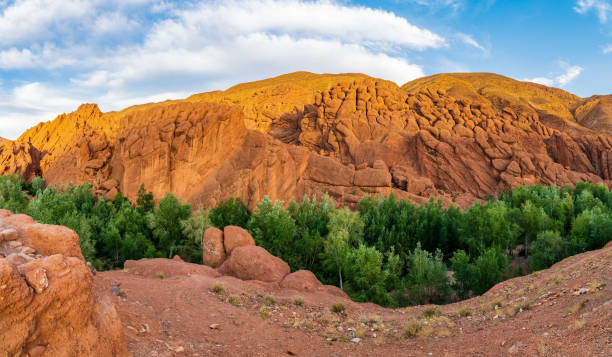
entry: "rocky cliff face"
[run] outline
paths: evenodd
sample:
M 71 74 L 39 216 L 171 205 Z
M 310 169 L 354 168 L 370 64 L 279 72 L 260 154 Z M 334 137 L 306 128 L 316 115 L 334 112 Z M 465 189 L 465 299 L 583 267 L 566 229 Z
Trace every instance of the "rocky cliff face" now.
M 108 297 L 93 295 L 93 276 L 81 254 L 78 235 L 65 227 L 37 224 L 30 217 L 23 215 L 12 215 L 9 211 L 0 210 L 0 356 L 128 356 L 127 348 L 118 314 Z
M 31 129 L 16 141 L 0 144 L 0 173 L 21 172 L 27 179 L 41 173 L 50 183 L 91 182 L 97 194 L 112 198 L 119 190 L 134 199 L 141 182 L 158 197 L 170 191 L 194 205 L 211 206 L 230 196 L 242 197 L 251 207 L 267 194 L 273 199 L 288 199 L 327 192 L 341 204 L 354 204 L 365 194 L 390 193 L 419 203 L 432 196 L 464 205 L 484 196 L 521 184 L 566 185 L 582 180 L 612 184 L 612 142 L 605 129 L 608 98 L 591 98 L 584 100 L 561 90 L 516 81 L 496 75 L 439 75 L 411 82 L 401 88 L 391 82 L 360 75 L 317 75 L 301 72 L 267 80 L 240 85 L 223 92 L 211 92 L 176 101 L 132 107 L 120 112 L 101 113 L 96 105 L 83 105 L 77 111 Z

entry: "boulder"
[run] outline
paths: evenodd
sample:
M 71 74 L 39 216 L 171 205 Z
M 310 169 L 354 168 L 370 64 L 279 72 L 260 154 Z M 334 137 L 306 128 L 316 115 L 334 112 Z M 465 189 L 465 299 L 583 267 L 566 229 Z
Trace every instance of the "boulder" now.
M 286 275 L 290 273 L 290 268 L 288 264 L 282 260 L 268 253 L 264 248 L 256 246 L 242 246 L 234 249 L 228 259 L 216 270 L 223 275 L 229 275 L 244 280 L 257 280 L 267 282 L 280 282 Z
M 222 231 L 215 227 L 211 227 L 204 231 L 202 252 L 203 264 L 208 266 L 217 267 L 221 265 L 225 260 L 226 256 L 223 238 L 223 231 Z
M 233 249 L 237 247 L 244 246 L 254 246 L 255 244 L 254 240 L 248 232 L 242 228 L 237 226 L 225 226 L 223 233 L 223 242 L 225 249 L 226 254 L 230 255 Z
M 280 283 L 280 287 L 285 288 L 292 289 L 305 292 L 312 292 L 320 289 L 323 285 L 316 277 L 311 271 L 305 270 L 300 270 L 293 273 L 287 275 Z
M 95 296 L 93 288 L 93 276 L 81 254 L 77 234 L 64 227 L 37 224 L 29 217 L 22 215 L 14 215 L 0 211 L 0 232 L 5 232 L 0 243 L 0 317 L 0 356 L 128 356 L 127 346 L 120 321 L 114 305 L 105 296 Z

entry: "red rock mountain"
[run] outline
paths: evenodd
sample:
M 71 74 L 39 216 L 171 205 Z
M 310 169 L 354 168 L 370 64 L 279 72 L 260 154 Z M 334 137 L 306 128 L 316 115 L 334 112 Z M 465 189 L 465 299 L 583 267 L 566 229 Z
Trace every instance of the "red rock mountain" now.
M 0 173 L 21 172 L 27 179 L 40 174 L 50 183 L 91 182 L 97 194 L 112 198 L 118 190 L 134 199 L 141 182 L 159 198 L 169 191 L 196 206 L 211 206 L 230 196 L 240 196 L 252 207 L 265 195 L 284 200 L 328 192 L 338 203 L 353 204 L 365 194 L 394 192 L 397 196 L 419 202 L 433 196 L 464 205 L 490 194 L 521 184 L 567 185 L 582 180 L 612 184 L 612 96 L 596 96 L 584 99 L 559 89 L 519 81 L 493 74 L 441 74 L 416 80 L 399 87 L 395 83 L 358 74 L 325 75 L 297 72 L 270 79 L 238 85 L 227 90 L 200 94 L 181 100 L 135 106 L 119 112 L 102 113 L 95 104 L 83 104 L 78 110 L 32 128 L 16 140 L 0 143 Z

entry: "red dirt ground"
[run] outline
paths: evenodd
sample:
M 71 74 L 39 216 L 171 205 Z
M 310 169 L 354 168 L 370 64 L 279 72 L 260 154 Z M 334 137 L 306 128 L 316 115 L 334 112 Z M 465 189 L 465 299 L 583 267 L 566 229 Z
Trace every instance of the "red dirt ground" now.
M 387 309 L 371 304 L 362 304 L 324 293 L 303 293 L 279 288 L 273 284 L 243 281 L 230 277 L 214 277 L 210 274 L 175 272 L 175 264 L 161 264 L 155 277 L 135 270 L 102 272 L 95 277 L 95 293 L 110 295 L 117 306 L 131 353 L 135 356 L 452 356 L 612 356 L 612 243 L 606 248 L 568 258 L 547 270 L 501 283 L 482 296 L 454 304 L 439 306 L 440 316 L 424 317 L 424 312 L 434 306 L 421 306 L 404 309 Z M 332 304 L 343 303 L 347 310 L 342 314 L 331 312 Z M 210 290 L 217 284 L 223 284 L 224 291 L 217 293 Z M 295 305 L 295 299 L 303 299 L 303 306 Z M 416 336 L 411 336 L 409 325 L 414 328 Z M 362 339 L 358 342 L 350 342 L 356 336 Z

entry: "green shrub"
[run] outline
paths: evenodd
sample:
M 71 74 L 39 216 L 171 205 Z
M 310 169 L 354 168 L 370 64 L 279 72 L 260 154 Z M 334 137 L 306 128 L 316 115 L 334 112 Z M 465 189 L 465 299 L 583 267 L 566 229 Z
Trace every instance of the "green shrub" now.
M 230 225 L 246 228 L 249 218 L 248 206 L 239 198 L 231 197 L 224 201 L 223 201 L 217 206 L 212 209 L 210 213 L 210 220 L 212 225 L 220 229 Z

